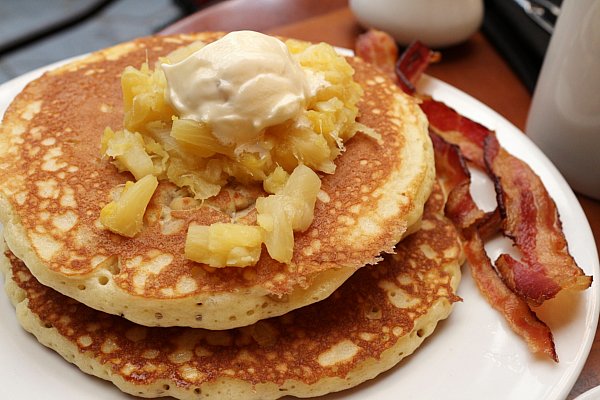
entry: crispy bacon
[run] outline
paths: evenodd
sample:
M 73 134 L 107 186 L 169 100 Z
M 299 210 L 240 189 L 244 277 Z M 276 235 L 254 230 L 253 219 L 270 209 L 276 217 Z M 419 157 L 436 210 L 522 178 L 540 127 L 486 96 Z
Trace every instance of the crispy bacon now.
M 476 166 L 485 170 L 495 183 L 499 208 L 481 217 L 468 191 L 468 171 L 455 154 L 456 150 L 442 144 L 431 134 L 436 150 L 436 166 L 438 174 L 445 175 L 448 198 L 446 212 L 468 237 L 467 253 L 474 277 L 480 289 L 494 307 L 501 311 L 514 330 L 525 339 L 532 351 L 542 351 L 557 361 L 557 357 L 549 328 L 535 316 L 527 304 L 540 304 L 564 289 L 584 290 L 591 285 L 592 278 L 584 274 L 569 253 L 556 207 L 539 178 L 524 162 L 515 158 L 500 147 L 493 131 L 461 115 L 446 105 L 428 96 L 417 94 L 421 101 L 421 108 L 429 119 L 430 131 L 460 148 L 462 155 Z M 396 65 L 397 82 L 407 93 L 413 93 L 415 84 L 434 57 L 421 43 L 415 43 L 408 48 Z M 382 39 L 385 34 L 379 32 L 363 36 L 362 50 L 357 46 L 357 54 L 389 72 L 392 64 L 391 58 L 398 51 L 390 38 Z M 503 233 L 512 239 L 523 254 L 522 260 L 518 261 L 507 255 L 501 255 L 496 262 L 497 272 L 484 252 L 482 237 L 487 238 L 496 232 L 501 225 Z M 371 42 L 376 38 L 386 43 L 385 47 Z M 381 54 L 370 54 L 363 49 L 381 52 Z
M 433 51 L 417 40 L 410 44 L 401 55 L 396 64 L 395 70 L 399 84 L 403 91 L 412 95 L 415 91 L 415 86 L 424 72 L 431 63 L 438 62 L 441 58 L 440 53 Z
M 459 146 L 463 156 L 481 168 L 485 168 L 483 157 L 483 150 L 485 138 L 489 136 L 495 136 L 494 132 L 479 124 L 461 115 L 453 109 L 441 102 L 435 100 L 427 96 L 422 96 L 421 108 L 427 116 L 430 126 L 429 128 L 449 142 Z
M 485 217 L 485 213 L 476 205 L 470 193 L 471 176 L 465 160 L 462 156 L 459 147 L 446 141 L 435 133 L 430 130 L 430 137 L 432 141 L 435 155 L 436 172 L 442 183 L 442 186 L 447 196 L 447 200 L 445 209 L 447 218 L 448 216 L 458 228 L 465 229 Z
M 381 71 L 386 73 L 395 83 L 399 83 L 396 74 L 396 62 L 398 58 L 398 49 L 394 40 L 391 36 L 384 32 L 377 30 L 371 29 L 359 36 L 355 44 L 355 54 L 364 60 L 378 67 Z
M 484 158 L 490 174 L 495 183 L 499 207 L 503 218 L 503 232 L 512 239 L 523 255 L 520 265 L 504 257 L 503 273 L 507 273 L 506 280 L 514 284 L 515 291 L 533 304 L 540 305 L 544 300 L 554 297 L 558 291 L 557 288 L 583 290 L 591 286 L 592 276 L 586 276 L 569 253 L 556 205 L 550 197 L 541 180 L 525 162 L 511 155 L 502 148 L 495 137 L 489 136 L 485 142 Z M 525 277 L 525 271 L 529 271 L 529 276 Z
M 384 72 L 408 94 L 413 94 L 415 91 L 415 85 L 430 63 L 434 63 L 440 60 L 440 53 L 433 51 L 418 41 L 413 42 L 402 54 L 398 59 L 398 49 L 394 39 L 387 33 L 375 29 L 371 29 L 359 36 L 355 44 L 355 54 L 370 63 L 375 65 Z
M 527 300 L 531 303 L 539 305 L 546 300 L 554 297 L 561 289 L 560 285 L 540 271 L 534 270 L 528 266 L 516 260 L 511 256 L 507 254 L 501 254 L 495 262 L 496 267 L 502 279 L 506 285 L 508 287 L 522 298 Z
M 462 185 L 465 181 L 470 180 L 470 174 L 466 162 L 462 156 L 458 146 L 450 143 L 434 132 L 430 130 L 429 133 L 434 149 L 436 169 L 436 173 L 440 175 L 442 186 L 445 192 L 449 193 L 458 186 Z
M 439 53 L 432 51 L 418 41 L 413 42 L 402 54 L 397 60 L 398 50 L 392 37 L 384 32 L 371 29 L 358 37 L 355 47 L 356 55 L 373 64 L 393 78 L 406 93 L 413 94 L 415 90 L 415 85 L 431 62 L 437 62 L 440 58 Z M 420 95 L 422 109 L 428 117 L 431 129 L 450 143 L 459 145 L 464 156 L 477 165 L 484 168 L 483 155 L 483 145 L 485 137 L 494 133 L 481 125 L 461 115 L 443 103 L 437 101 L 428 96 Z
M 494 269 L 485 252 L 482 240 L 476 230 L 466 230 L 467 241 L 465 251 L 472 275 L 477 285 L 490 304 L 503 315 L 513 330 L 519 335 L 524 338 L 531 351 L 536 353 L 541 352 L 551 357 L 557 363 L 558 357 L 555 348 L 552 334 L 548 326 L 538 318 L 534 312 L 530 309 L 527 303 L 506 287 Z
M 501 231 L 501 225 L 502 221 L 498 207 L 492 212 L 486 213 L 485 217 L 478 221 L 476 226 L 480 236 L 484 241 L 490 238 L 496 234 Z

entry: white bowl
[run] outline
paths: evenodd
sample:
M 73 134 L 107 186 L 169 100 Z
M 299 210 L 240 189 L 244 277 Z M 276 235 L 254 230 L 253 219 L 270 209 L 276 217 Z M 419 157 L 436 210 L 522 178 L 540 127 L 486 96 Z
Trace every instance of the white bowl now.
M 414 40 L 417 39 L 431 47 L 444 47 L 460 43 L 468 38 L 479 29 L 483 19 L 483 0 L 349 0 L 350 7 L 360 24 L 368 28 L 376 28 L 387 32 L 391 35 L 402 45 L 407 45 Z

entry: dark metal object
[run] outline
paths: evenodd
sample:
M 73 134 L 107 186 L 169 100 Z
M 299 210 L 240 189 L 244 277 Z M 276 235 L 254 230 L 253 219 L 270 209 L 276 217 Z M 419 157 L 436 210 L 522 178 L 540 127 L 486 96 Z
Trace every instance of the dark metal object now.
M 553 33 L 555 24 L 560 12 L 560 7 L 548 0 L 512 0 L 519 5 L 527 15 L 540 27 L 550 34 Z
M 562 0 L 485 0 L 485 11 L 483 27 L 484 33 L 507 61 L 529 91 L 533 92 L 551 35 Z

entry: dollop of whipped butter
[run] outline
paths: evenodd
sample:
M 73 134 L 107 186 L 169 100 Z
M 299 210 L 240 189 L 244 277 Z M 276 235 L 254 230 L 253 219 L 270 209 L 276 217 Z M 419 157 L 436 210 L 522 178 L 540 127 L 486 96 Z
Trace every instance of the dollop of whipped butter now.
M 292 56 L 283 42 L 270 36 L 252 31 L 236 31 L 228 34 L 216 41 L 205 46 L 180 62 L 161 65 L 167 80 L 167 99 L 178 112 L 181 118 L 190 119 L 208 124 L 211 128 L 214 136 L 224 145 L 239 145 L 248 143 L 257 139 L 263 129 L 283 122 L 301 114 L 307 100 L 314 90 L 315 83 L 308 82 L 310 78 Z

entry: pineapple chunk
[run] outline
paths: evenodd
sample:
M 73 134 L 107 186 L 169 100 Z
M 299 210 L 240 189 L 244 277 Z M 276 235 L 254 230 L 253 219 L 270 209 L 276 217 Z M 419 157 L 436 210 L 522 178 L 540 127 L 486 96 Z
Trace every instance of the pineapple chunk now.
M 143 216 L 151 198 L 158 185 L 158 181 L 156 177 L 152 175 L 147 175 L 135 183 L 128 181 L 119 199 L 111 202 L 104 207 L 100 213 L 100 222 L 108 229 L 118 234 L 129 237 L 133 237 L 142 231 L 143 223 Z
M 165 99 L 164 92 L 167 85 L 165 76 L 161 68 L 156 68 L 153 72 L 145 62 L 139 70 L 132 67 L 127 67 L 122 74 L 121 81 L 125 116 L 124 121 L 124 127 L 132 131 L 141 131 L 147 123 L 159 120 L 168 121 L 175 112 Z
M 157 176 L 159 179 L 163 179 L 166 177 L 166 173 L 168 166 L 168 162 L 170 157 L 168 153 L 162 146 L 162 145 L 150 137 L 146 136 L 144 139 L 145 145 L 145 149 L 147 153 L 151 159 L 154 165 L 154 170 L 153 175 Z
M 264 157 L 254 153 L 243 153 L 237 159 L 239 168 L 235 169 L 236 176 L 241 182 L 262 181 L 266 178 L 266 172 L 271 163 L 271 158 L 267 155 Z
M 181 119 L 175 118 L 172 125 L 171 136 L 184 145 L 186 149 L 199 157 L 207 158 L 217 153 L 224 154 L 230 154 L 231 152 L 229 148 L 221 144 L 212 133 L 210 127 L 203 123 L 194 120 L 186 119 Z
M 228 223 L 216 223 L 209 226 L 195 225 L 189 225 L 185 246 L 185 255 L 188 259 L 215 267 L 224 267 L 229 266 L 242 267 L 255 265 L 260 257 L 263 236 L 262 229 L 256 226 L 251 226 Z
M 120 171 L 126 170 L 131 172 L 137 180 L 154 173 L 154 164 L 151 158 L 146 152 L 144 140 L 139 133 L 133 133 L 126 130 L 121 130 L 114 132 L 111 128 L 106 128 L 101 143 L 101 152 L 116 159 L 115 163 Z
M 199 200 L 203 200 L 217 195 L 220 191 L 225 182 L 221 177 L 222 171 L 217 160 L 211 160 L 202 168 L 195 169 L 190 167 L 184 160 L 177 158 L 172 158 L 167 171 L 167 176 L 170 181 L 180 187 L 187 187 L 193 194 L 195 199 Z
M 303 165 L 299 165 L 289 177 L 280 194 L 271 195 L 267 197 L 257 199 L 256 204 L 258 225 L 265 230 L 265 244 L 270 256 L 277 261 L 284 263 L 289 263 L 293 255 L 294 238 L 293 231 L 305 231 L 310 225 L 314 217 L 314 207 L 321 182 L 315 172 Z
M 258 225 L 265 230 L 264 242 L 269 254 L 273 259 L 283 263 L 288 263 L 292 260 L 293 253 L 294 239 L 292 225 L 287 213 L 285 205 L 286 205 L 285 197 L 281 195 L 271 195 L 267 197 L 258 198 L 256 202 L 256 208 L 258 213 L 257 218 Z
M 304 165 L 300 165 L 292 172 L 283 189 L 282 194 L 286 200 L 286 211 L 292 225 L 293 231 L 305 231 L 310 225 L 314 217 L 314 209 L 317 196 L 321 185 L 321 181 L 317 174 L 311 169 Z
M 327 141 L 323 135 L 307 130 L 299 130 L 296 135 L 290 137 L 291 145 L 296 156 L 301 163 L 315 170 L 319 170 L 326 173 L 333 173 L 335 170 L 335 164 L 333 163 L 331 155 L 332 151 Z
M 277 166 L 273 172 L 267 176 L 263 182 L 263 187 L 265 191 L 269 193 L 276 194 L 280 193 L 283 189 L 289 177 L 289 175 L 281 166 Z

